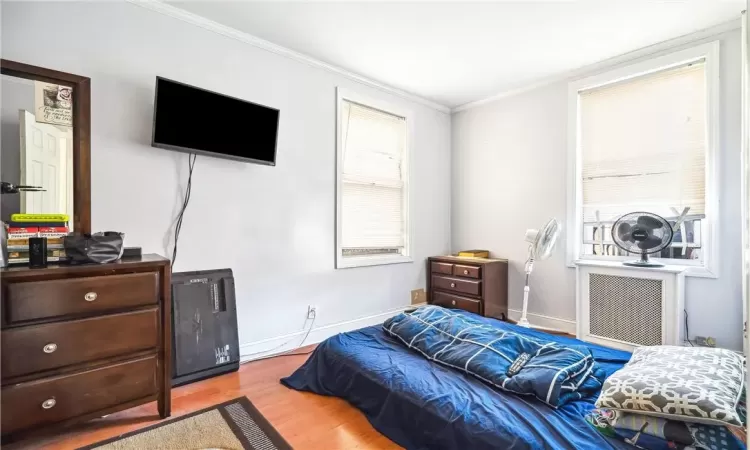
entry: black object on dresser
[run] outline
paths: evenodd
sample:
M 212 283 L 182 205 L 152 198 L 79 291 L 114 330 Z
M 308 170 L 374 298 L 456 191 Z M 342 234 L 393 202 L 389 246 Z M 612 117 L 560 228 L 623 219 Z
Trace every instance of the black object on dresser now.
M 26 433 L 37 433 L 44 428 L 88 420 L 156 400 L 160 417 L 170 416 L 171 333 L 170 276 L 170 261 L 157 255 L 145 255 L 139 258 L 123 259 L 115 263 L 77 266 L 55 265 L 37 269 L 17 267 L 0 270 L 2 286 L 2 356 L 1 426 L 4 440 L 11 440 Z
M 485 316 L 506 320 L 508 312 L 508 260 L 467 257 L 440 256 L 427 258 L 427 281 L 428 303 L 451 308 L 457 308 Z
M 29 245 L 29 267 L 34 268 L 43 268 L 47 266 L 47 239 L 43 237 L 32 237 L 28 239 Z
M 231 269 L 222 269 L 177 273 L 173 274 L 172 279 L 174 347 L 173 376 L 172 385 L 177 386 L 225 373 L 238 370 L 240 358 L 238 337 L 234 279 Z

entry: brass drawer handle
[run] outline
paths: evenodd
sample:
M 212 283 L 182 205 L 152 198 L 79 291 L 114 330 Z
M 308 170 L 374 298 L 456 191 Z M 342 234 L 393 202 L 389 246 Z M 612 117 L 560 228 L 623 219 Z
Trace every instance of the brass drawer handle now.
M 45 409 L 49 409 L 53 408 L 56 404 L 56 400 L 53 398 L 52 398 L 45 400 L 42 404 L 42 408 Z
M 453 301 L 451 302 L 453 306 L 456 306 L 456 301 L 455 300 L 451 300 Z
M 450 286 L 451 288 L 455 288 L 456 286 L 456 284 L 455 283 L 451 283 Z
M 86 293 L 84 297 L 86 301 L 91 302 L 96 300 L 98 296 L 97 293 L 92 291 L 93 292 L 90 292 Z
M 468 275 L 469 273 L 469 271 L 468 270 L 464 270 L 463 273 L 464 275 Z
M 57 344 L 53 343 L 49 343 L 43 347 L 43 351 L 48 354 L 55 352 L 57 348 Z

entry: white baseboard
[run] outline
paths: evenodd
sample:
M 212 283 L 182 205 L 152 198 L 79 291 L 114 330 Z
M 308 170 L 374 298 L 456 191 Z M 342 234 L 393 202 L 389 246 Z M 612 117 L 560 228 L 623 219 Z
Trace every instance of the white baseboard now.
M 573 320 L 563 319 L 539 314 L 527 313 L 527 317 L 530 323 L 533 325 L 560 330 L 575 336 L 576 334 L 576 322 Z M 509 309 L 508 312 L 509 318 L 515 321 L 521 318 L 522 311 L 513 309 Z
M 272 355 L 289 351 L 301 346 L 318 343 L 330 337 L 340 333 L 356 330 L 364 327 L 381 324 L 386 320 L 407 309 L 412 308 L 418 305 L 409 305 L 374 315 L 337 323 L 312 328 L 308 335 L 308 330 L 301 331 L 240 345 L 240 362 L 246 362 L 267 357 Z

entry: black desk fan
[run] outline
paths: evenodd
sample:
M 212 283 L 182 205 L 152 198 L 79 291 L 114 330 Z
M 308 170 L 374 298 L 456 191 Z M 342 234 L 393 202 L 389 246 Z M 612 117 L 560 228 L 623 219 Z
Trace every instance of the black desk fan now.
M 662 267 L 663 264 L 650 261 L 648 255 L 659 252 L 668 247 L 673 239 L 674 233 L 672 225 L 664 218 L 656 214 L 645 212 L 632 212 L 619 217 L 615 222 L 612 228 L 612 238 L 616 245 L 627 252 L 641 255 L 640 260 L 622 262 L 624 265 L 640 267 Z M 677 220 L 675 227 L 679 227 L 689 208 L 686 208 Z

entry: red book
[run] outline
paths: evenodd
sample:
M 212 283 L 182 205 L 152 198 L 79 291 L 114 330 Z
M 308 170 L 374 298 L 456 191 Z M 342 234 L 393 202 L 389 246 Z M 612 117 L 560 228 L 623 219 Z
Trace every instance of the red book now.
M 68 233 L 69 231 L 68 227 L 66 226 L 62 226 L 58 227 L 39 227 L 38 229 L 40 233 Z
M 7 230 L 8 234 L 35 234 L 39 232 L 39 228 L 37 227 L 9 227 Z

